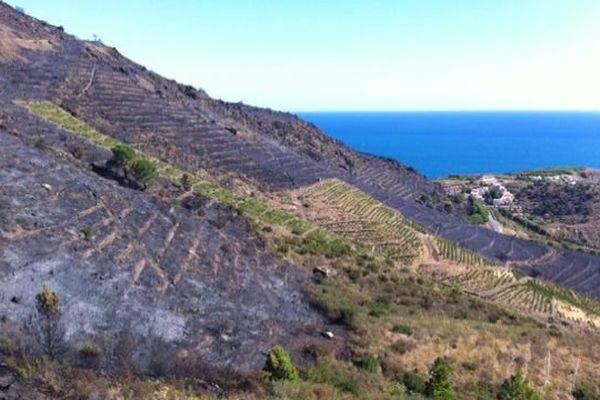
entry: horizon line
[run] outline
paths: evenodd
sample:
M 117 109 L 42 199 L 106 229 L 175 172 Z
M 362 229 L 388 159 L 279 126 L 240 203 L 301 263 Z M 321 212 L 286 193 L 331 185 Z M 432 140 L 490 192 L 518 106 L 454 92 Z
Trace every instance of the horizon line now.
M 356 109 L 352 110 L 338 110 L 333 109 L 329 110 L 289 110 L 285 112 L 302 114 L 305 113 L 600 113 L 600 109 L 446 109 L 415 109 L 379 110 L 360 110 Z M 258 107 L 262 109 L 266 107 Z

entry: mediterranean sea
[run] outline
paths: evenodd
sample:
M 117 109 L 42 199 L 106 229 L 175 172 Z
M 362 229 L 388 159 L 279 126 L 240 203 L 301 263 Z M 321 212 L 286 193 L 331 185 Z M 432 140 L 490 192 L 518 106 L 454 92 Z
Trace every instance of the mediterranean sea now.
M 328 134 L 342 141 L 355 150 L 393 158 L 406 165 L 412 166 L 431 179 L 456 174 L 500 173 L 557 167 L 574 167 L 585 166 L 600 169 L 600 112 L 306 112 L 297 114 L 302 118 L 315 124 Z

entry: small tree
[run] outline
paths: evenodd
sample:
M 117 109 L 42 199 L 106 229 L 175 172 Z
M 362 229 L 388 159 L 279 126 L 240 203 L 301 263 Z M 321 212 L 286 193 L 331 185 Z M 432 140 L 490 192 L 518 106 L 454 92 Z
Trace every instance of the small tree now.
M 299 374 L 292 361 L 290 356 L 282 345 L 276 345 L 271 351 L 267 359 L 264 369 L 265 371 L 269 372 L 274 380 L 280 380 L 297 381 L 299 378 Z
M 596 400 L 600 399 L 600 382 L 597 382 L 594 384 L 590 382 L 584 383 L 578 383 L 575 388 L 572 394 L 575 400 Z
M 134 165 L 136 158 L 136 154 L 134 149 L 127 145 L 123 144 L 119 144 L 112 148 L 113 157 L 108 161 L 109 166 L 113 166 L 119 170 L 123 170 L 125 180 L 128 180 L 128 170 Z
M 60 323 L 62 312 L 59 299 L 56 293 L 50 290 L 47 284 L 44 284 L 40 292 L 36 296 L 37 325 L 40 344 L 50 359 L 54 359 L 58 353 L 63 337 L 61 323 Z
M 430 369 L 430 378 L 426 385 L 425 393 L 427 396 L 437 400 L 456 400 L 456 394 L 451 386 L 449 379 L 450 374 L 452 371 L 452 366 L 448 361 L 442 358 L 437 358 Z
M 404 386 L 410 394 L 421 394 L 425 393 L 426 389 L 426 382 L 416 371 L 412 371 L 404 372 L 398 379 Z
M 157 179 L 158 173 L 156 165 L 152 162 L 146 159 L 138 159 L 133 163 L 132 168 L 132 173 L 133 177 L 137 182 L 142 184 L 144 189 L 146 189 L 148 185 Z
M 526 378 L 519 371 L 517 374 L 513 375 L 508 379 L 503 382 L 498 398 L 500 400 L 542 400 L 542 396 L 532 388 Z
M 186 173 L 184 173 L 181 178 L 181 184 L 184 190 L 187 191 L 191 190 L 192 186 L 192 180 L 190 176 Z

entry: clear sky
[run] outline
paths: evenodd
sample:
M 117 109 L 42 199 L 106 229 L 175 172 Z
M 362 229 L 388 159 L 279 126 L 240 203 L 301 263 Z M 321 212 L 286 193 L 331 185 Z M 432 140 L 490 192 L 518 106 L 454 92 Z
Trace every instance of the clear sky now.
M 183 0 L 174 1 L 126 0 L 9 0 L 8 4 L 22 6 L 27 13 L 57 25 L 63 25 L 68 32 L 89 40 L 95 34 L 106 44 L 117 47 L 123 54 L 165 76 L 203 88 L 213 97 L 291 111 L 338 110 L 495 110 L 538 109 L 600 110 L 600 0 L 346 0 L 342 1 L 310 0 Z

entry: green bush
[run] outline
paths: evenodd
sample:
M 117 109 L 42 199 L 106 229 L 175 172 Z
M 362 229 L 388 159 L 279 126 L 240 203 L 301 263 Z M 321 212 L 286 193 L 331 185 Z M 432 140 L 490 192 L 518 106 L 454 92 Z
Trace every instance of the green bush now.
M 86 239 L 88 240 L 92 239 L 97 233 L 97 229 L 92 226 L 86 226 L 88 227 L 84 227 L 81 231 Z
M 501 400 L 542 400 L 542 396 L 532 388 L 526 378 L 519 372 L 503 382 L 498 398 Z
M 369 310 L 369 315 L 378 318 L 384 315 L 389 312 L 390 305 L 391 301 L 388 296 L 380 296 L 370 305 Z
M 402 324 L 397 324 L 392 327 L 392 332 L 397 333 L 403 334 L 409 336 L 410 336 L 414 333 L 414 329 L 411 326 Z
M 72 155 L 76 158 L 79 159 L 83 158 L 86 155 L 87 151 L 85 147 L 81 145 L 76 145 L 78 146 L 73 147 L 71 151 Z
M 111 161 L 116 167 L 121 168 L 126 168 L 130 167 L 133 163 L 136 157 L 135 150 L 131 147 L 127 145 L 123 144 L 119 144 L 112 148 L 113 155 Z
M 465 199 L 465 195 L 463 193 L 459 193 L 455 195 L 452 200 L 455 204 L 460 204 L 464 203 Z
M 406 342 L 402 340 L 397 341 L 391 345 L 391 350 L 397 353 L 402 355 L 406 353 L 408 351 L 408 347 Z
M 184 173 L 181 178 L 181 184 L 182 188 L 186 191 L 188 191 L 192 189 L 192 179 L 189 174 L 185 173 Z
M 297 370 L 292 361 L 290 356 L 282 345 L 276 345 L 271 351 L 267 359 L 264 370 L 270 373 L 273 380 L 286 380 L 294 382 L 300 378 Z
M 49 147 L 48 146 L 44 138 L 43 137 L 39 137 L 35 139 L 34 144 L 35 147 L 41 150 L 45 150 Z
M 456 400 L 456 395 L 450 383 L 449 378 L 450 374 L 452 371 L 452 365 L 446 360 L 442 358 L 437 358 L 434 362 L 430 370 L 430 378 L 426 385 L 425 394 L 429 397 L 436 400 Z
M 142 184 L 144 188 L 151 183 L 158 177 L 158 173 L 156 165 L 152 162 L 146 159 L 137 159 L 133 164 L 131 168 L 133 177 L 136 181 Z
M 359 310 L 358 299 L 348 293 L 341 284 L 334 278 L 323 280 L 320 284 L 312 285 L 309 291 L 311 305 L 325 314 L 333 323 L 342 324 L 354 328 Z
M 485 205 L 480 200 L 476 200 L 470 197 L 467 208 L 467 218 L 471 223 L 476 224 L 484 224 L 488 222 L 489 218 L 489 212 Z
M 426 381 L 416 372 L 408 371 L 397 377 L 397 380 L 403 384 L 407 391 L 411 394 L 424 394 L 426 390 Z
M 5 336 L 0 336 L 0 353 L 7 353 L 11 351 L 16 348 L 16 343 L 11 338 L 3 337 Z
M 585 383 L 578 383 L 573 393 L 573 397 L 577 400 L 600 400 L 600 382 L 597 382 L 596 385 Z
M 346 256 L 350 254 L 352 250 L 351 245 L 345 240 L 337 238 L 333 239 L 327 237 L 320 232 L 312 232 L 302 239 L 302 245 L 298 252 L 302 254 L 324 255 L 328 258 L 337 258 Z
M 364 357 L 358 362 L 358 366 L 363 369 L 371 373 L 376 373 L 380 371 L 380 365 L 376 357 L 372 355 L 368 355 Z
M 356 395 L 359 393 L 360 388 L 359 384 L 364 381 L 365 376 L 359 374 L 355 367 L 351 364 L 344 364 L 332 358 L 325 358 L 314 364 L 309 367 L 306 373 L 305 379 L 310 382 L 318 384 L 325 384 L 336 388 L 342 391 Z
M 80 353 L 83 357 L 90 358 L 97 358 L 101 356 L 101 350 L 96 346 L 92 343 L 87 343 L 80 349 Z

